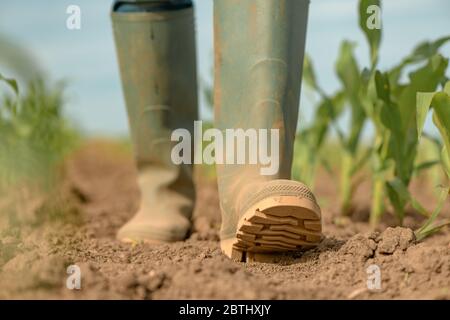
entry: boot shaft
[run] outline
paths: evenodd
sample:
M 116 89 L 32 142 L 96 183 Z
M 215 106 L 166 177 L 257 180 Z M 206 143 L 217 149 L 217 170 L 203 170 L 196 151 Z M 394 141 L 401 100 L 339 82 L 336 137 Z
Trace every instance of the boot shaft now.
M 195 42 L 193 8 L 177 10 L 148 12 L 134 12 L 130 13 L 112 12 L 113 27 L 123 89 L 129 121 L 130 130 L 135 152 L 137 163 L 139 167 L 154 163 L 166 166 L 171 166 L 170 152 L 173 144 L 170 140 L 172 131 L 179 128 L 185 128 L 192 133 L 194 121 L 198 118 L 197 107 L 197 88 Z
M 297 122 L 308 10 L 309 0 L 274 0 L 238 1 L 216 0 L 214 5 L 215 31 L 215 94 L 214 98 L 216 126 L 223 130 L 230 128 L 280 129 L 280 177 L 289 178 Z

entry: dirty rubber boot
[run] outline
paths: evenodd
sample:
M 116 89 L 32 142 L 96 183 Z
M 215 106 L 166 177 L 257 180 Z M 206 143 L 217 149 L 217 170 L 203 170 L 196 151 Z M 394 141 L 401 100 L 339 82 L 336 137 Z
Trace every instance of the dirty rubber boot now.
M 216 165 L 222 215 L 221 249 L 229 257 L 238 261 L 256 261 L 271 262 L 275 253 L 308 249 L 321 242 L 321 212 L 313 194 L 304 184 L 290 180 L 294 142 L 297 120 L 309 0 L 248 0 L 242 1 L 214 0 L 215 72 L 215 91 L 214 95 L 216 127 L 224 133 L 227 129 L 279 129 L 279 170 L 273 175 L 261 175 L 261 165 L 223 164 Z
M 123 89 L 127 110 L 131 135 L 138 172 L 138 183 L 141 193 L 140 208 L 136 215 L 118 231 L 117 238 L 127 242 L 143 241 L 148 242 L 171 242 L 185 239 L 191 226 L 191 218 L 195 196 L 191 165 L 175 165 L 171 160 L 172 145 L 171 136 L 173 129 L 184 128 L 192 133 L 194 121 L 198 118 L 197 109 L 197 87 L 193 9 L 190 1 L 175 1 L 141 2 L 120 1 L 115 3 L 111 15 Z

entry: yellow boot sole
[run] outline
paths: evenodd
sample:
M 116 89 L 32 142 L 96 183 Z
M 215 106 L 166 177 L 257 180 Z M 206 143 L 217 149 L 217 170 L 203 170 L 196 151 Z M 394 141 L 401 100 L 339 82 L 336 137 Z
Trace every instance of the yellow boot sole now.
M 314 247 L 322 241 L 321 212 L 310 190 L 303 184 L 287 180 L 276 180 L 271 182 L 269 186 L 252 196 L 248 202 L 253 203 L 245 212 L 238 222 L 236 236 L 232 238 L 221 241 L 221 248 L 224 254 L 234 260 L 242 262 L 274 262 L 277 258 L 277 254 L 292 251 L 306 250 Z

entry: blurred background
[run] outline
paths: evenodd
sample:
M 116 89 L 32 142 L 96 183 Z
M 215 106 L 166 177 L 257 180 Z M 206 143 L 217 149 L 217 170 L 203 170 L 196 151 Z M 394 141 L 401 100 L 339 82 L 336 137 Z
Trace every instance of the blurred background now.
M 68 99 L 65 109 L 66 114 L 85 134 L 117 137 L 127 135 L 127 122 L 122 95 L 109 15 L 112 0 L 39 0 L 2 1 L 0 13 L 0 69 L 2 74 L 22 81 L 37 68 L 53 80 L 65 79 L 68 83 L 66 94 Z M 358 29 L 357 0 L 311 0 L 306 50 L 314 62 L 320 83 L 327 92 L 333 92 L 339 84 L 333 69 L 341 40 L 346 39 L 357 42 L 356 56 L 361 65 L 368 65 L 368 51 L 362 32 Z M 392 0 L 383 2 L 383 40 L 380 55 L 380 68 L 384 69 L 392 66 L 413 49 L 416 44 L 425 40 L 433 40 L 450 33 L 450 20 L 448 16 L 450 5 L 449 0 Z M 213 0 L 195 0 L 200 91 L 212 84 L 213 46 Z M 68 5 L 78 5 L 81 9 L 81 30 L 66 29 L 67 10 Z M 312 113 L 313 102 L 307 91 L 302 90 L 302 121 L 307 122 Z M 14 60 L 8 53 L 14 46 L 26 50 L 27 60 L 33 59 L 35 64 L 29 65 Z M 203 119 L 211 119 L 212 114 L 204 95 L 200 94 L 200 110 Z M 443 56 L 450 56 L 450 46 L 446 45 L 442 50 Z M 365 135 L 372 129 L 368 126 Z

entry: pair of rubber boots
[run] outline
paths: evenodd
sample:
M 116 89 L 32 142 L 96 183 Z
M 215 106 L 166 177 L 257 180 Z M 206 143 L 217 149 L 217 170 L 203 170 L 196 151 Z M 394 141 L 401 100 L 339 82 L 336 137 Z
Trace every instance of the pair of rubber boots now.
M 222 251 L 230 258 L 240 261 L 265 261 L 276 253 L 307 249 L 321 241 L 321 213 L 314 196 L 306 186 L 290 179 L 297 120 L 309 0 L 214 0 L 214 22 L 215 64 L 214 87 L 215 127 L 224 133 L 229 129 L 277 130 L 279 137 L 277 145 L 278 170 L 270 175 L 261 175 L 263 164 L 235 164 L 228 162 L 216 165 L 222 222 L 220 235 Z M 141 192 L 140 208 L 136 215 L 118 231 L 118 238 L 123 241 L 168 242 L 184 240 L 190 231 L 195 195 L 191 164 L 174 164 L 171 155 L 175 143 L 171 138 L 173 131 L 181 128 L 194 135 L 194 121 L 198 120 L 195 35 L 192 3 L 188 0 L 148 1 L 120 1 L 115 3 L 112 14 L 113 28 L 123 88 L 138 171 L 138 182 Z

